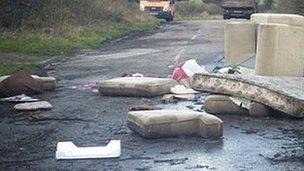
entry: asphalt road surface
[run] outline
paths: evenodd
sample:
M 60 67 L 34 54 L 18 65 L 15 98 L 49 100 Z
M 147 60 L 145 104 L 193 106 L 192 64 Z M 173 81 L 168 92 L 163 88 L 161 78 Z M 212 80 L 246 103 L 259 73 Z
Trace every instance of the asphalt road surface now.
M 37 96 L 48 101 L 53 105 L 53 110 L 30 113 L 18 113 L 11 110 L 12 105 L 0 104 L 0 170 L 8 169 L 13 170 L 304 170 L 304 125 L 302 120 L 280 117 L 255 118 L 244 116 L 218 116 L 224 121 L 224 137 L 219 140 L 208 140 L 197 137 L 186 137 L 155 139 L 149 140 L 141 138 L 126 127 L 127 114 L 130 108 L 144 100 L 149 100 L 155 104 L 161 104 L 160 97 L 147 99 L 140 98 L 112 97 L 103 96 L 89 90 L 76 90 L 69 87 L 121 76 L 125 73 L 141 73 L 148 76 L 165 77 L 171 74 L 172 69 L 168 67 L 174 59 L 183 60 L 195 58 L 202 65 L 213 65 L 223 58 L 224 50 L 224 31 L 225 21 L 188 21 L 168 25 L 149 33 L 137 33 L 110 43 L 95 51 L 82 51 L 76 56 L 56 61 L 46 66 L 48 73 L 58 79 L 58 86 L 56 91 Z M 72 141 L 79 146 L 94 146 L 105 145 L 107 141 L 113 139 L 122 140 L 122 153 L 119 159 L 69 160 L 56 161 L 55 157 L 56 145 L 58 141 Z M 174 107 L 182 107 L 182 104 L 178 104 Z

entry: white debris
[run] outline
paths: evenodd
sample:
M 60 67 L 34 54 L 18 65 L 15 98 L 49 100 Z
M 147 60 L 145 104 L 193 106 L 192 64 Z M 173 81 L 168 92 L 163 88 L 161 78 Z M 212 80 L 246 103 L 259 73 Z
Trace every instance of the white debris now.
M 190 88 L 187 88 L 183 85 L 177 85 L 173 87 L 171 87 L 170 92 L 174 94 L 195 94 L 200 93 Z
M 187 76 L 191 78 L 194 74 L 199 73 L 208 73 L 205 68 L 204 66 L 200 66 L 197 62 L 196 59 L 190 59 L 192 60 L 188 60 L 183 64 L 182 68 L 184 72 L 185 72 Z
M 39 101 L 39 102 L 23 103 L 15 105 L 14 108 L 15 110 L 26 111 L 42 110 L 44 110 L 51 109 L 52 107 L 52 106 L 49 102 L 45 101 Z
M 35 102 L 40 100 L 38 99 L 37 99 L 27 96 L 24 94 L 20 95 L 4 98 L 0 99 L 0 101 L 9 102 L 19 103 L 20 102 Z
M 78 159 L 107 158 L 118 158 L 121 154 L 121 144 L 120 140 L 111 140 L 106 146 L 98 147 L 78 147 L 73 144 L 73 142 L 60 142 L 57 144 L 56 159 Z

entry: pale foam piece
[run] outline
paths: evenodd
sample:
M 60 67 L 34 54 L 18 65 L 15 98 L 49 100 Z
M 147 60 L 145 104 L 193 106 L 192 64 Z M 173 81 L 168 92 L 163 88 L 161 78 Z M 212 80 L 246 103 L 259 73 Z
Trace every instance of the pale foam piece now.
M 274 23 L 279 24 L 285 24 L 291 26 L 304 27 L 304 17 L 300 15 L 290 14 L 282 14 L 264 13 L 257 13 L 251 15 L 251 22 L 258 24 Z
M 99 92 L 106 95 L 121 96 L 156 96 L 164 94 L 169 93 L 172 86 L 176 85 L 176 81 L 172 79 L 163 78 L 143 77 L 118 77 L 120 78 L 115 78 L 98 83 Z
M 84 159 L 103 158 L 116 158 L 120 157 L 121 153 L 121 144 L 120 140 L 111 140 L 106 146 L 94 147 L 78 147 L 73 144 L 73 142 L 58 142 L 57 147 L 56 155 L 56 159 Z
M 212 115 L 206 113 L 198 112 L 190 110 L 154 110 L 150 111 L 133 111 L 128 113 L 128 127 L 132 130 L 140 135 L 145 138 L 152 138 L 171 137 L 187 135 L 195 135 L 200 136 L 206 138 L 220 138 L 223 133 L 222 120 Z
M 249 22 L 230 22 L 226 24 L 225 31 L 225 53 L 226 63 L 234 65 L 238 65 L 242 63 L 250 58 L 255 56 L 256 52 L 256 24 Z
M 170 88 L 170 92 L 174 94 L 179 94 L 177 95 L 186 94 L 196 94 L 200 92 L 194 90 L 190 88 L 186 88 L 184 85 L 177 85 L 175 86 Z
M 47 110 L 52 108 L 52 106 L 49 102 L 45 101 L 39 101 L 37 102 L 21 103 L 14 106 L 15 111 L 16 110 L 23 111 L 28 111 L 43 110 Z
M 304 28 L 290 26 L 283 24 L 260 24 L 258 29 L 259 35 L 257 45 L 256 70 L 255 70 L 257 75 L 270 76 L 287 76 L 300 77 L 304 76 Z

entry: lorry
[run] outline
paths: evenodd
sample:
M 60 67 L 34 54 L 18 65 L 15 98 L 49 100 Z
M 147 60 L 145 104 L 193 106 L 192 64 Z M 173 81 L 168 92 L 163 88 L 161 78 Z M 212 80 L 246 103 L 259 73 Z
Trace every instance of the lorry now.
M 175 0 L 140 0 L 140 10 L 147 13 L 154 15 L 159 18 L 165 19 L 167 21 L 173 21 L 174 17 L 174 8 Z
M 223 15 L 224 20 L 225 19 L 236 18 L 241 18 L 250 19 L 250 16 L 258 11 L 257 4 L 256 0 L 223 0 L 222 4 L 221 5 L 222 7 L 225 11 Z

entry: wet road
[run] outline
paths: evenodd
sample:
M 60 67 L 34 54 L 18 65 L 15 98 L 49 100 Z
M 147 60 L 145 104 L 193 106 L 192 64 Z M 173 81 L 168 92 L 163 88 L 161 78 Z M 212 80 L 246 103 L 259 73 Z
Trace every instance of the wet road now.
M 142 98 L 131 98 L 105 97 L 91 91 L 70 89 L 69 87 L 120 76 L 124 73 L 141 73 L 148 76 L 167 77 L 171 72 L 169 66 L 175 58 L 181 60 L 196 58 L 200 64 L 208 65 L 216 63 L 223 57 L 224 49 L 224 29 L 225 21 L 193 21 L 167 25 L 150 33 L 138 33 L 110 43 L 95 51 L 83 51 L 79 55 L 53 63 L 47 66 L 49 74 L 58 78 L 58 89 L 54 92 L 49 92 L 38 97 L 50 101 L 54 108 L 50 111 L 31 113 L 17 113 L 10 110 L 11 106 L 0 104 L 0 153 L 0 169 L 21 170 L 304 170 L 304 121 L 287 118 L 270 117 L 266 118 L 253 118 L 245 116 L 219 116 L 224 122 L 224 137 L 219 140 L 207 140 L 196 137 L 187 137 L 156 139 L 150 140 L 144 139 L 131 132 L 126 126 L 127 113 L 131 107 L 143 100 Z M 109 139 L 117 139 L 122 141 L 122 156 L 117 159 L 58 161 L 55 158 L 56 145 L 58 141 L 71 141 L 80 146 L 89 146 L 104 145 Z M 160 104 L 160 97 L 148 99 L 155 104 Z M 35 121 L 35 117 L 42 117 L 46 120 Z

